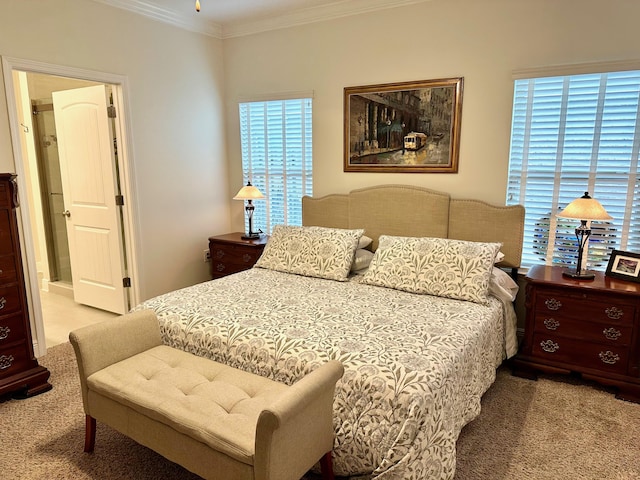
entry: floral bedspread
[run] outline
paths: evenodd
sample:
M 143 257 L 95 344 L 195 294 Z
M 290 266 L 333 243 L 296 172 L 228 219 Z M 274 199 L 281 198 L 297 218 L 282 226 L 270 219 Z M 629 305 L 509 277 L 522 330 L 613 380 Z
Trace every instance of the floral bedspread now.
M 479 414 L 481 396 L 494 381 L 496 368 L 505 356 L 505 332 L 502 303 L 492 296 L 488 306 L 464 301 L 409 293 L 359 283 L 359 276 L 343 282 L 306 277 L 256 268 L 153 298 L 135 308 L 150 308 L 158 313 L 164 343 L 235 367 L 290 384 L 329 359 L 337 359 L 343 363 L 346 372 L 337 385 L 334 407 L 335 440 L 334 468 L 335 474 L 367 479 L 453 479 L 455 470 L 456 441 L 463 426 Z

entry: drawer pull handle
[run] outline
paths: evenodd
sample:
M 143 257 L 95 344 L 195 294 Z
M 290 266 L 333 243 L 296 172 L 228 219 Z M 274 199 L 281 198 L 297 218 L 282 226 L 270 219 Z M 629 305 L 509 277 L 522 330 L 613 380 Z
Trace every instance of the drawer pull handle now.
M 4 370 L 8 368 L 13 364 L 14 358 L 13 356 L 9 355 L 10 356 L 3 355 L 1 356 L 0 357 L 0 370 Z
M 622 335 L 621 331 L 616 329 L 612 327 L 603 330 L 603 334 L 607 339 L 612 340 L 618 340 L 618 338 Z
M 11 331 L 9 327 L 1 326 L 0 327 L 0 340 L 4 340 L 4 339 L 8 338 L 10 331 Z
M 545 300 L 545 304 L 548 309 L 554 311 L 558 310 L 562 307 L 562 303 L 554 298 L 550 298 L 550 299 Z
M 559 345 L 551 340 L 545 340 L 547 341 L 542 341 L 540 344 L 544 352 L 553 353 L 557 351 L 559 349 Z
M 215 253 L 215 257 L 216 259 L 220 259 L 224 257 L 225 254 L 223 250 L 218 249 Z
M 216 270 L 219 272 L 221 272 L 225 270 L 226 266 L 224 264 L 220 263 L 219 262 L 216 266 Z
M 545 318 L 543 322 L 545 326 L 548 330 L 555 330 L 560 326 L 560 322 L 557 320 L 553 318 Z
M 2 310 L 5 306 L 7 302 L 6 298 L 4 297 L 0 297 L 0 310 Z
M 242 256 L 244 262 L 246 263 L 250 262 L 252 258 L 250 254 L 244 254 L 243 257 Z
M 619 355 L 614 353 L 610 351 L 602 352 L 602 350 L 599 354 L 599 356 L 602 362 L 606 364 L 612 365 L 618 362 L 620 359 Z
M 624 314 L 624 312 L 620 309 L 616 307 L 610 307 L 604 310 L 608 318 L 616 320 L 621 318 Z

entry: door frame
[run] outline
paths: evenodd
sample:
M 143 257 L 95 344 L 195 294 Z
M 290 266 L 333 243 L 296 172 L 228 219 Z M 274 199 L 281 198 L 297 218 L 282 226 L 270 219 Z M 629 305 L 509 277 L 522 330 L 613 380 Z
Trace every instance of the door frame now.
M 2 57 L 2 64 L 13 151 L 14 162 L 19 190 L 27 192 L 25 162 L 22 153 L 13 72 L 18 71 L 60 76 L 86 80 L 113 85 L 114 104 L 118 113 L 116 120 L 117 135 L 119 142 L 118 160 L 121 191 L 126 200 L 123 209 L 123 233 L 125 240 L 125 253 L 128 264 L 128 276 L 132 279 L 129 295 L 132 306 L 140 303 L 137 247 L 139 236 L 137 217 L 138 211 L 135 195 L 135 182 L 132 150 L 132 134 L 128 120 L 131 116 L 129 109 L 129 93 L 128 80 L 126 76 L 57 65 L 11 57 Z M 34 246 L 34 238 L 29 220 L 30 204 L 23 202 L 17 212 L 21 237 L 22 257 L 24 266 L 35 356 L 43 356 L 46 352 L 46 344 Z

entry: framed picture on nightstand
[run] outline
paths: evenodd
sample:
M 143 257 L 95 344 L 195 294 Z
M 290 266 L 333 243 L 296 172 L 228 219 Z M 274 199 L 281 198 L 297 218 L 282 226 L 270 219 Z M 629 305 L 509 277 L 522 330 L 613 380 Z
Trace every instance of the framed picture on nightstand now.
M 610 257 L 606 272 L 607 277 L 608 276 L 635 282 L 640 282 L 640 254 L 630 252 L 626 252 L 618 250 L 613 250 Z

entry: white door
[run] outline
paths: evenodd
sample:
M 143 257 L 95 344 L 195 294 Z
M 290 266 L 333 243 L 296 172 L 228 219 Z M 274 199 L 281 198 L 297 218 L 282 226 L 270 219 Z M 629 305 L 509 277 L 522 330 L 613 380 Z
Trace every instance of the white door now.
M 105 84 L 53 93 L 54 110 L 61 169 L 62 182 L 73 284 L 74 298 L 76 302 L 113 312 L 123 314 L 128 306 L 126 289 L 123 285 L 125 270 L 119 208 L 116 204 L 117 184 L 112 120 L 108 115 L 108 93 Z

